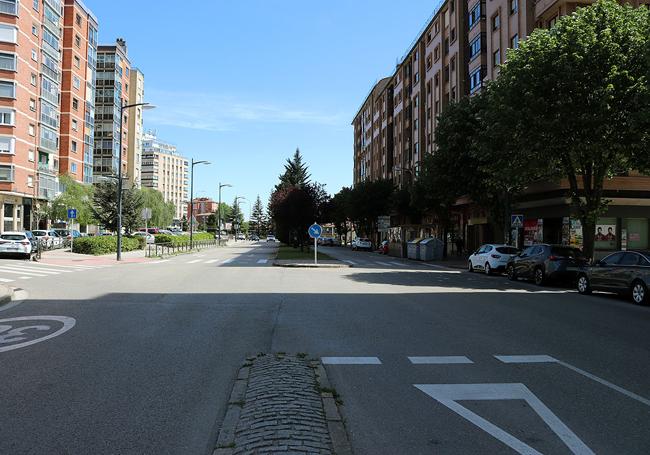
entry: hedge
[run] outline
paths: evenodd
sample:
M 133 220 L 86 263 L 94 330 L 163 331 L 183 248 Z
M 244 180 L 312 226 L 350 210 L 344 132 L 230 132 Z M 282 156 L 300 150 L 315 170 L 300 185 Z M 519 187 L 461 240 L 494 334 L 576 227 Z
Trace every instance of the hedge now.
M 183 235 L 177 236 L 165 234 L 155 234 L 155 243 L 160 244 L 170 244 L 175 246 L 188 245 L 190 241 L 190 235 Z M 209 233 L 197 233 L 193 235 L 193 241 L 198 241 L 215 240 L 214 235 Z
M 74 239 L 73 244 L 73 252 L 81 254 L 100 255 L 113 253 L 117 252 L 117 236 L 97 236 L 95 237 L 85 237 Z M 134 238 L 122 237 L 122 252 L 137 250 L 143 248 L 143 242 Z

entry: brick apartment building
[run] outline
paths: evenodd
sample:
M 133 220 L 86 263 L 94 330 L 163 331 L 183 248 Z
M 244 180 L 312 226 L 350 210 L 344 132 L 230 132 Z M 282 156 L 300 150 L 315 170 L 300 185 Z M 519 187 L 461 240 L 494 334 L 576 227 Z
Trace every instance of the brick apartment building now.
M 207 223 L 207 218 L 212 214 L 216 213 L 218 209 L 219 204 L 210 198 L 203 197 L 201 198 L 194 198 L 192 202 L 192 212 L 197 224 L 203 224 Z M 190 208 L 188 204 L 186 217 L 189 221 L 190 218 Z
M 141 178 L 142 186 L 155 189 L 161 192 L 165 201 L 174 203 L 176 208 L 175 219 L 180 220 L 188 213 L 189 187 L 189 163 L 187 159 L 179 154 L 176 147 L 159 139 L 154 132 L 149 131 L 142 136 L 142 171 Z
M 93 182 L 93 164 L 95 108 L 95 81 L 97 50 L 98 21 L 91 11 L 79 0 L 65 0 L 64 9 L 63 40 L 63 56 L 60 106 L 61 110 L 59 173 L 68 175 L 79 182 L 89 184 Z
M 122 166 L 123 176 L 131 178 L 128 174 L 129 118 L 134 113 L 126 110 L 120 120 L 120 106 L 129 103 L 129 88 L 131 65 L 128 58 L 126 42 L 122 39 L 118 39 L 114 45 L 99 45 L 97 51 L 97 67 L 95 104 L 96 114 L 94 159 L 93 173 L 94 182 L 99 182 L 102 178 L 118 175 L 118 166 Z M 122 135 L 121 151 L 117 140 Z
M 376 83 L 354 118 L 354 184 L 367 180 L 390 179 L 399 187 L 407 186 L 416 178 L 423 153 L 435 152 L 436 118 L 449 103 L 480 92 L 487 82 L 498 77 L 499 65 L 505 61 L 507 49 L 514 48 L 537 27 L 551 27 L 560 16 L 572 13 L 576 8 L 593 2 L 506 0 L 443 0 L 435 9 L 433 14 L 397 66 L 394 73 Z M 595 245 L 600 252 L 622 247 L 649 248 L 650 178 L 639 175 L 615 177 L 608 182 L 606 196 L 612 201 L 608 212 L 598 225 L 614 228 L 618 241 Z M 525 229 L 517 235 L 520 244 L 540 241 L 581 245 L 581 227 L 570 216 L 571 209 L 564 182 L 558 185 L 545 183 L 529 188 L 515 211 L 526 216 Z M 463 238 L 467 249 L 472 249 L 484 242 L 498 240 L 485 210 L 468 200 L 459 200 L 455 216 L 455 235 Z M 414 238 L 439 234 L 434 218 L 426 215 L 419 221 L 392 216 L 389 231 L 376 234 L 376 240 L 391 239 L 391 254 L 404 255 L 404 243 Z M 648 3 L 635 0 L 632 5 Z

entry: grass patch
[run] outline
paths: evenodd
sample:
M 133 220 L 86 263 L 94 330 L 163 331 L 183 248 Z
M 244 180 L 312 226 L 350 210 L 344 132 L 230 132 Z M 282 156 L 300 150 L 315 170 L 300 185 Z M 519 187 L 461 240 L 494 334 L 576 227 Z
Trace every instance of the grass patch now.
M 306 246 L 302 252 L 299 248 L 294 248 L 290 246 L 285 245 L 281 245 L 278 250 L 276 258 L 278 260 L 302 260 L 313 261 L 314 257 L 313 251 L 311 251 Z M 322 253 L 319 250 L 318 257 L 319 260 L 331 260 L 332 258 L 326 254 Z

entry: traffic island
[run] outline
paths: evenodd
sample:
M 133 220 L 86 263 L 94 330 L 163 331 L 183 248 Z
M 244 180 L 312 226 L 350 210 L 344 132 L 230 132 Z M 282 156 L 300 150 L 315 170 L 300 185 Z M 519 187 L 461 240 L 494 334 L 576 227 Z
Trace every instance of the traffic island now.
M 306 354 L 288 355 L 278 353 L 248 358 L 240 370 L 232 390 L 226 414 L 221 427 L 213 455 L 231 455 L 265 453 L 323 454 L 351 455 L 352 451 L 338 406 L 342 403 L 336 393 L 330 386 L 324 369 L 318 360 L 307 360 Z

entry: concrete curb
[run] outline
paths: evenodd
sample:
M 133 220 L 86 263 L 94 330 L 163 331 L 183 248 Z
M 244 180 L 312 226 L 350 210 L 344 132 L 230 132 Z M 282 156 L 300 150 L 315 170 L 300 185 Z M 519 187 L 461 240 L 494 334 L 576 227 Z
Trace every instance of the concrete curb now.
M 273 266 L 279 267 L 290 268 L 345 268 L 349 268 L 353 267 L 349 264 L 339 263 L 321 263 L 317 264 L 304 262 L 286 262 L 277 260 L 273 262 Z
M 0 285 L 0 306 L 10 303 L 12 300 L 14 295 L 14 291 L 13 288 L 11 288 L 5 285 Z
M 250 371 L 250 364 L 255 358 L 247 358 L 246 363 L 241 367 L 239 371 L 231 392 L 226 413 L 220 429 L 215 449 L 212 455 L 233 455 L 235 444 L 236 429 L 242 410 L 242 403 L 244 402 Z

